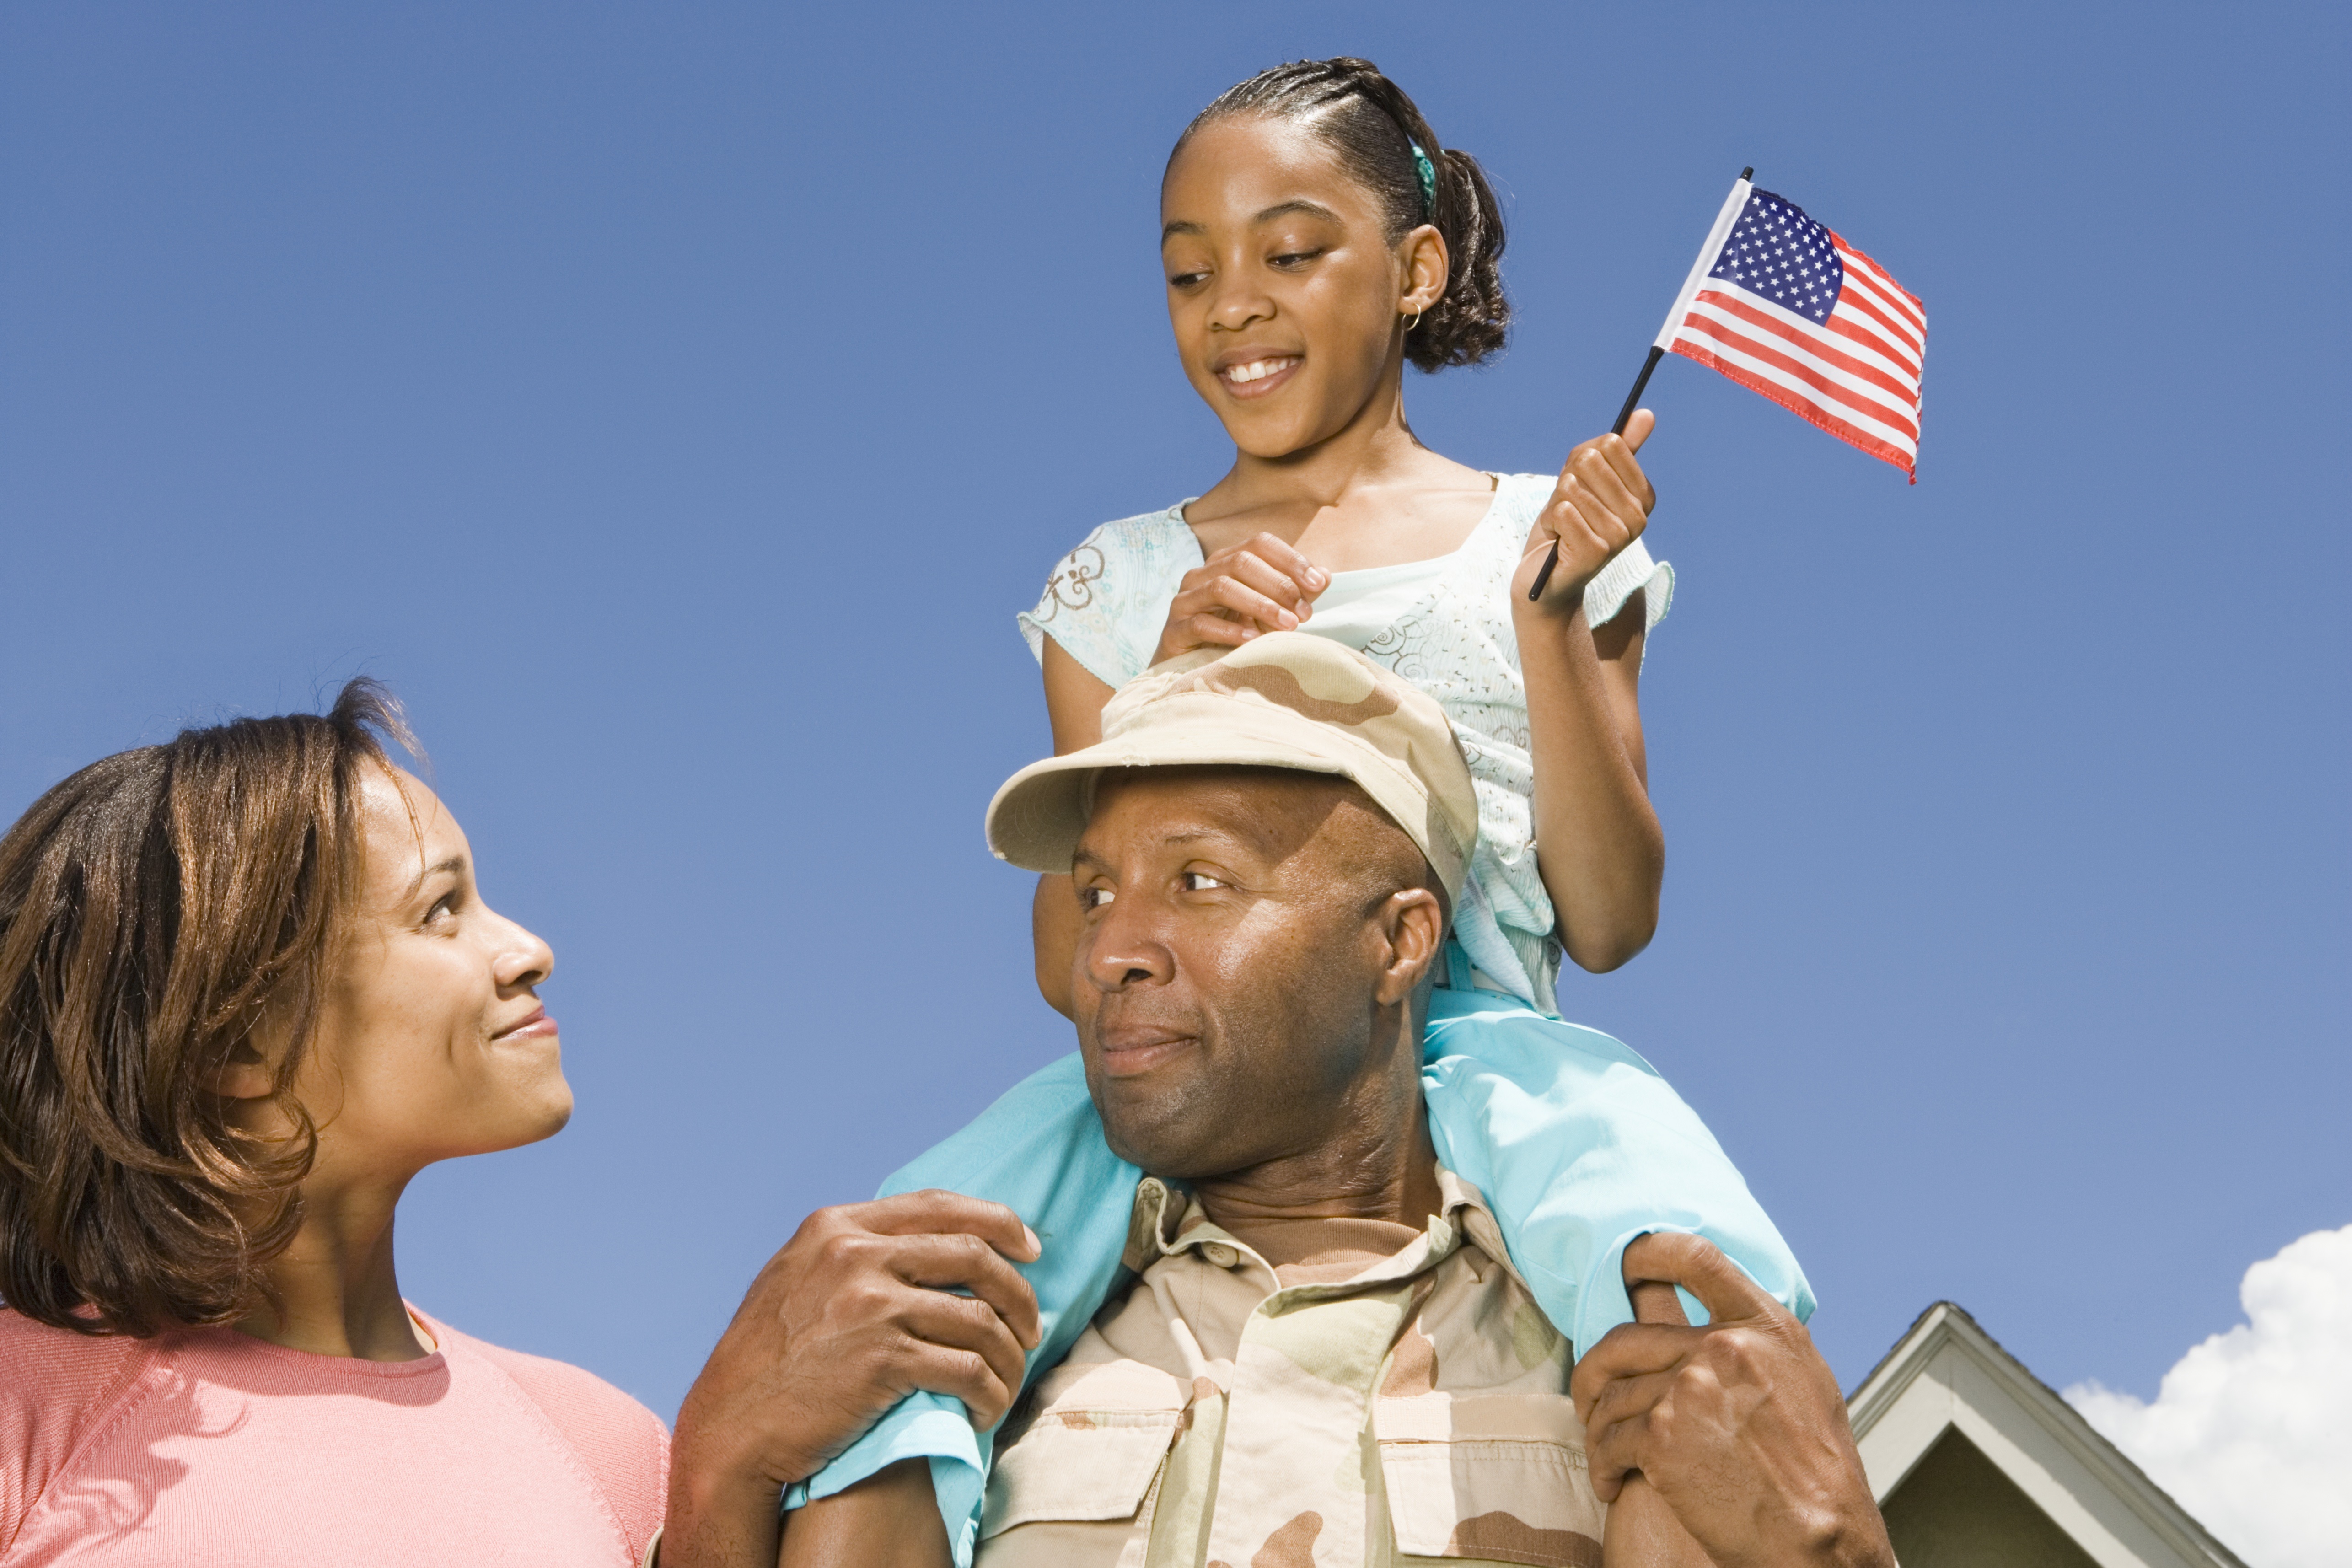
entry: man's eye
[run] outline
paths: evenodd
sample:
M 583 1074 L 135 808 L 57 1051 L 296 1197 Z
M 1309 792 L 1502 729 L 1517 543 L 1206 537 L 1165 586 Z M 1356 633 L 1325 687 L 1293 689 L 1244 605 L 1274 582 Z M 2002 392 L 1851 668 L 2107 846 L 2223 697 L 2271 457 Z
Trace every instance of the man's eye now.
M 1113 889 L 1097 887 L 1089 887 L 1080 889 L 1080 899 L 1082 910 L 1090 910 L 1102 907 L 1115 901 L 1116 894 Z
M 1195 871 L 1183 873 L 1183 879 L 1186 889 L 1195 891 L 1226 886 L 1220 879 L 1209 874 Z

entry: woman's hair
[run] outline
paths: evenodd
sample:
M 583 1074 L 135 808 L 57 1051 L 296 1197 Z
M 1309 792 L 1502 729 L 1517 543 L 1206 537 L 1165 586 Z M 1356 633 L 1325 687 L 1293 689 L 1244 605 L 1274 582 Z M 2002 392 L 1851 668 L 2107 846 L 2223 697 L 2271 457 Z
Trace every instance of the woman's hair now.
M 138 1334 L 231 1321 L 270 1296 L 264 1269 L 291 1240 L 299 1220 L 297 1189 L 315 1153 L 315 1130 L 289 1092 L 363 875 L 359 796 L 367 767 L 387 764 L 379 732 L 416 752 L 394 699 L 373 679 L 346 683 L 329 713 L 238 720 L 100 760 L 51 788 L 0 839 L 0 1299 L 24 1315 L 77 1331 Z M 298 1134 L 272 1141 L 233 1127 L 212 1078 L 263 1022 L 285 1044 L 272 1091 Z
M 1245 113 L 1297 121 L 1336 151 L 1344 167 L 1380 197 L 1388 221 L 1386 237 L 1391 243 L 1420 224 L 1433 223 L 1444 239 L 1451 261 L 1444 292 L 1406 334 L 1406 357 L 1424 372 L 1484 362 L 1503 349 L 1510 312 L 1498 271 L 1506 237 L 1498 204 L 1482 167 L 1468 153 L 1444 148 L 1409 96 L 1368 59 L 1338 58 L 1279 65 L 1226 90 L 1193 119 L 1171 153 L 1170 164 L 1196 131 L 1214 121 Z M 1413 148 L 1422 148 L 1433 168 L 1433 200 L 1426 202 Z

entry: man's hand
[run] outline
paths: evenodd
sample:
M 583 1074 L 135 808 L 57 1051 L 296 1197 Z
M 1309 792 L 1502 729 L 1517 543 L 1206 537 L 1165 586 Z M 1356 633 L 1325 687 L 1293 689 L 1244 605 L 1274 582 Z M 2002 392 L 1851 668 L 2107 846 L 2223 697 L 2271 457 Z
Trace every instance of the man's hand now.
M 1039 1342 L 1034 1293 L 1006 1259 L 1032 1261 L 1039 1255 L 1037 1239 L 1008 1207 L 949 1193 L 929 1191 L 817 1211 L 764 1267 L 681 1406 L 674 1441 L 667 1517 L 662 1548 L 664 1568 L 776 1563 L 781 1493 L 845 1450 L 903 1396 L 919 1389 L 958 1397 L 982 1427 L 1000 1420 L 1018 1394 L 1026 1350 Z
M 1627 1474 L 1638 1470 L 1720 1568 L 1782 1568 L 1801 1563 L 1832 1568 L 1893 1568 L 1895 1558 L 1852 1436 L 1840 1391 L 1803 1326 L 1704 1238 L 1655 1233 L 1634 1242 L 1625 1253 L 1624 1277 L 1631 1290 L 1654 1283 L 1679 1284 L 1705 1304 L 1712 1321 L 1703 1328 L 1638 1322 L 1613 1329 L 1576 1364 L 1570 1390 L 1587 1426 L 1591 1478 L 1602 1500 L 1614 1500 Z

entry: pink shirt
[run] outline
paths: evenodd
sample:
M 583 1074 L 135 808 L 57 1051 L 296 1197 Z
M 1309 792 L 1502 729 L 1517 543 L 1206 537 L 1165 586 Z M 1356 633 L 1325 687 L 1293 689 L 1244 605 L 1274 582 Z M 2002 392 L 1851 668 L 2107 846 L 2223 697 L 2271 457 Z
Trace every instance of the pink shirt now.
M 223 1329 L 169 1334 L 149 1341 L 86 1338 L 0 1310 L 0 1566 L 103 1563 L 111 1568 L 175 1568 L 230 1563 L 259 1568 L 358 1562 L 387 1568 L 431 1564 L 635 1565 L 641 1561 L 663 1515 L 668 1436 L 653 1413 L 583 1370 L 480 1342 L 417 1313 L 439 1350 L 415 1362 L 379 1363 L 295 1352 Z

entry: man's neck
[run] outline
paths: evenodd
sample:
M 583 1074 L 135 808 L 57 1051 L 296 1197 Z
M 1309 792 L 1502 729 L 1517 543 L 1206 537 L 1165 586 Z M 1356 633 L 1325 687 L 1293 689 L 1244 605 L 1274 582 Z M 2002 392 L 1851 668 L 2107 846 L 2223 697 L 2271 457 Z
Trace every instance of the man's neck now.
M 1434 1152 L 1417 1091 L 1404 1114 L 1370 1120 L 1314 1148 L 1233 1173 L 1195 1180 L 1191 1185 L 1212 1222 L 1221 1225 L 1330 1218 L 1379 1219 L 1416 1226 L 1442 1208 Z

